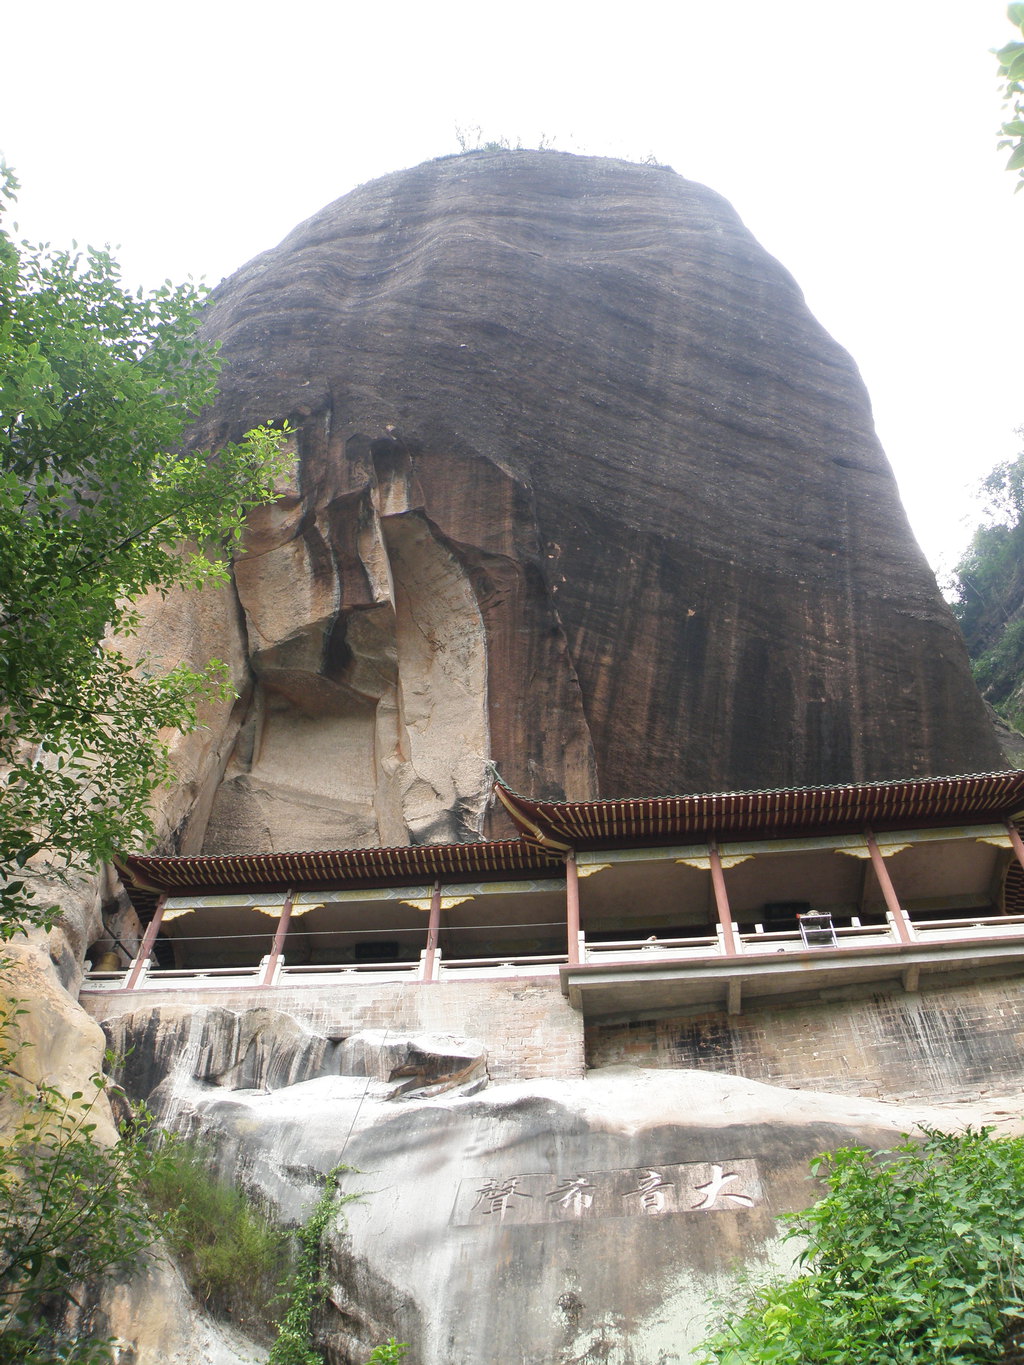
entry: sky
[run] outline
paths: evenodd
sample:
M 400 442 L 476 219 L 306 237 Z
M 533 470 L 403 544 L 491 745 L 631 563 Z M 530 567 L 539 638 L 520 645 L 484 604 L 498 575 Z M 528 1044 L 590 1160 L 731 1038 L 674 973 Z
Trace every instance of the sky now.
M 1024 450 L 1024 397 L 1019 384 L 1019 256 L 1024 206 L 995 142 L 1002 102 L 991 51 L 1015 37 L 1000 0 L 859 0 L 855 5 L 819 0 L 660 0 L 600 9 L 592 0 L 521 0 L 512 7 L 450 0 L 356 4 L 346 0 L 202 0 L 164 4 L 119 0 L 5 0 L 2 29 L 5 57 L 0 85 L 0 151 L 23 182 L 16 216 L 22 235 L 59 244 L 114 244 L 128 282 L 150 286 L 191 276 L 215 284 L 325 204 L 368 179 L 459 149 L 458 135 L 536 145 L 541 136 L 563 151 L 655 159 L 725 195 L 763 245 L 793 273 L 815 315 L 856 360 L 871 395 L 876 423 L 918 540 L 942 578 L 966 544 L 979 514 L 976 486 L 992 466 Z

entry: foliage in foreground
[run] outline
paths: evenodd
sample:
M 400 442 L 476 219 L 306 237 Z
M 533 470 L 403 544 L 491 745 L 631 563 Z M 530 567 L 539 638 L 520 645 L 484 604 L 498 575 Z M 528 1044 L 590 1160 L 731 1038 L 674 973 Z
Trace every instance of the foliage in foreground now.
M 76 1309 L 86 1283 L 109 1271 L 130 1266 L 161 1234 L 160 1222 L 154 1220 L 141 1192 L 164 1158 L 145 1141 L 152 1119 L 140 1110 L 121 1129 L 119 1142 L 111 1146 L 97 1139 L 97 1113 L 108 1079 L 100 1074 L 90 1078 L 87 1091 L 66 1096 L 48 1083 L 29 1084 L 18 1073 L 19 1057 L 26 1046 L 14 1040 L 17 1005 L 0 1008 L 0 1116 L 4 1121 L 0 1146 L 0 1365 L 56 1365 L 90 1365 L 110 1358 L 107 1342 L 93 1337 Z
M 999 77 L 1005 81 L 1005 98 L 1009 117 L 1001 126 L 1000 147 L 1008 147 L 1012 150 L 1006 168 L 1017 173 L 1018 177 L 1015 189 L 1019 191 L 1024 185 L 1024 42 L 1015 40 L 1007 44 L 996 53 L 999 64 Z M 1007 16 L 1010 22 L 1019 29 L 1024 38 L 1024 3 L 1013 3 L 1008 7 Z
M 153 827 L 148 799 L 167 773 L 166 731 L 193 726 L 197 693 L 218 681 L 217 669 L 200 674 L 181 667 L 159 676 L 133 664 L 110 640 L 132 634 L 140 622 L 136 602 L 144 594 L 226 577 L 222 546 L 238 536 L 246 511 L 272 498 L 282 433 L 261 429 L 212 456 L 182 451 L 185 431 L 216 391 L 216 350 L 196 339 L 198 292 L 190 285 L 134 294 L 121 285 L 117 266 L 106 251 L 66 252 L 18 241 L 0 224 L 0 696 L 0 940 L 53 914 L 30 893 L 39 855 L 55 868 L 84 867 L 146 841 Z M 14 196 L 18 182 L 0 165 L 0 211 Z
M 908 1141 L 893 1151 L 874 1154 L 862 1148 L 843 1149 L 812 1164 L 812 1170 L 826 1180 L 830 1193 L 810 1210 L 787 1218 L 790 1236 L 806 1240 L 801 1276 L 789 1283 L 775 1282 L 756 1290 L 742 1313 L 725 1324 L 705 1346 L 704 1362 L 731 1365 L 977 1365 L 1016 1361 L 1024 1344 L 1024 1138 L 990 1138 L 990 1128 L 954 1134 L 929 1132 L 922 1143 Z

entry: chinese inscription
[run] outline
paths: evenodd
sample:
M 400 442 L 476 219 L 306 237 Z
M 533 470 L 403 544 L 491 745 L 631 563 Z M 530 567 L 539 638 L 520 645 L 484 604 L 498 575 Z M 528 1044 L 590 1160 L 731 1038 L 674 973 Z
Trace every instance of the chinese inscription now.
M 473 1205 L 474 1210 L 481 1209 L 485 1214 L 498 1216 L 499 1221 L 503 1221 L 508 1210 L 510 1200 L 516 1195 L 527 1198 L 532 1197 L 517 1188 L 520 1182 L 519 1176 L 503 1180 L 487 1179 L 477 1192 L 477 1202 Z
M 537 1173 L 508 1176 L 481 1175 L 461 1182 L 451 1220 L 457 1224 L 530 1224 L 595 1218 L 660 1217 L 687 1213 L 749 1210 L 761 1202 L 762 1194 L 756 1163 L 752 1158 L 729 1161 L 692 1163 L 613 1171 L 563 1174 Z
M 664 1212 L 667 1191 L 672 1188 L 672 1183 L 665 1181 L 661 1172 L 649 1168 L 634 1190 L 629 1191 L 625 1198 L 638 1197 L 641 1211 L 645 1214 L 655 1214 Z

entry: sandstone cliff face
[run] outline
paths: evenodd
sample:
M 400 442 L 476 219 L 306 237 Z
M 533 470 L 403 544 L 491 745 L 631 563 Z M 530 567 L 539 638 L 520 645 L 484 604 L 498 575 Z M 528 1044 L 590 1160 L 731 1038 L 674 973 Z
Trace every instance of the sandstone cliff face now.
M 550 152 L 476 153 L 426 164 L 364 186 L 319 213 L 215 291 L 205 331 L 223 344 L 222 396 L 196 436 L 213 444 L 267 418 L 296 425 L 298 462 L 286 499 L 257 519 L 235 576 L 255 689 L 211 814 L 208 851 L 471 838 L 483 827 L 488 755 L 516 788 L 551 796 L 625 795 L 831 782 L 1002 767 L 1000 754 L 971 682 L 960 638 L 907 527 L 854 364 L 811 317 L 792 278 L 757 245 L 722 198 L 665 170 Z

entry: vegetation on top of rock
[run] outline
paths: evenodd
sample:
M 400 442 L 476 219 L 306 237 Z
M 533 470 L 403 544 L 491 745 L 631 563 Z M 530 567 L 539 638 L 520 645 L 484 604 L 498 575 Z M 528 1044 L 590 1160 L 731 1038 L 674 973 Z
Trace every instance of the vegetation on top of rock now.
M 812 1163 L 812 1171 L 826 1180 L 830 1193 L 806 1212 L 787 1216 L 788 1235 L 805 1241 L 801 1275 L 789 1283 L 775 1281 L 755 1290 L 741 1313 L 726 1321 L 705 1346 L 702 1360 L 709 1365 L 907 1365 L 1010 1365 L 1024 1358 L 1024 1137 L 992 1139 L 988 1128 L 954 1134 L 929 1131 L 922 1142 L 909 1141 L 889 1152 L 874 1153 L 859 1147 L 839 1150 Z
M 138 597 L 227 576 L 222 547 L 238 535 L 247 510 L 270 499 L 280 462 L 281 432 L 262 427 L 216 454 L 182 453 L 184 430 L 216 393 L 216 349 L 196 339 L 198 292 L 191 284 L 133 293 L 121 285 L 118 267 L 105 250 L 59 251 L 18 240 L 0 226 L 0 696 L 0 940 L 27 924 L 49 922 L 54 912 L 31 893 L 40 859 L 50 871 L 91 865 L 121 847 L 144 843 L 153 830 L 148 798 L 168 773 L 165 731 L 191 728 L 198 694 L 224 685 L 217 665 L 198 673 L 181 666 L 162 676 L 130 661 L 110 639 L 131 634 L 139 624 Z M 14 198 L 18 182 L 0 166 L 0 206 Z

